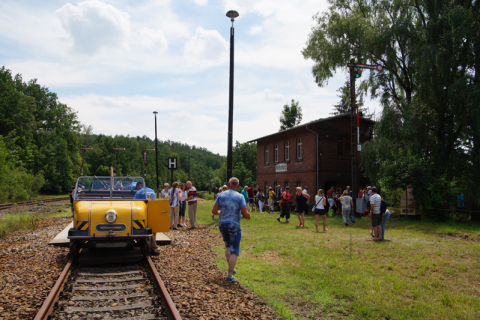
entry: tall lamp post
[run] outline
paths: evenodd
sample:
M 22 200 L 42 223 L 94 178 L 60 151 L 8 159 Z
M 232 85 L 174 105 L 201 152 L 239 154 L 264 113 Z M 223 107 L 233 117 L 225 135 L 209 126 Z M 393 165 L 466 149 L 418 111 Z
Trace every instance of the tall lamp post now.
M 159 183 L 158 164 L 158 148 L 157 129 L 157 116 L 158 112 L 154 110 L 153 114 L 155 115 L 155 144 L 156 162 L 156 166 L 155 164 L 156 170 L 156 195 L 157 193 L 156 199 L 159 199 Z
M 192 181 L 190 179 L 190 160 L 189 153 L 184 153 L 187 155 L 188 161 L 188 181 Z
M 230 68 L 229 91 L 229 109 L 228 132 L 228 139 L 227 162 L 227 182 L 232 176 L 232 149 L 233 117 L 233 100 L 234 78 L 234 29 L 233 25 L 235 18 L 239 16 L 239 12 L 232 10 L 227 12 L 226 16 L 231 19 L 232 25 L 230 31 Z

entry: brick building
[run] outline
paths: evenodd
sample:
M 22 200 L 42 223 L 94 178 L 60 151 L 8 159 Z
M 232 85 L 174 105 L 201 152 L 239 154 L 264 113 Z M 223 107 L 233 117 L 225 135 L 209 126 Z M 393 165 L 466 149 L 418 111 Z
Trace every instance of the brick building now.
M 344 188 L 352 184 L 351 171 L 350 141 L 351 133 L 351 119 L 350 114 L 342 114 L 337 116 L 321 119 L 286 130 L 252 140 L 251 142 L 257 142 L 257 184 L 263 188 L 272 187 L 276 188 L 278 184 L 284 188 L 288 186 L 293 189 L 298 186 L 304 187 L 308 186 L 310 195 L 315 195 L 320 187 L 325 191 L 332 186 Z M 369 139 L 374 121 L 360 116 L 360 142 L 363 143 Z M 359 187 L 369 182 L 359 173 Z M 317 187 L 317 159 L 316 154 L 318 150 L 319 185 Z M 315 146 L 318 133 L 318 149 Z

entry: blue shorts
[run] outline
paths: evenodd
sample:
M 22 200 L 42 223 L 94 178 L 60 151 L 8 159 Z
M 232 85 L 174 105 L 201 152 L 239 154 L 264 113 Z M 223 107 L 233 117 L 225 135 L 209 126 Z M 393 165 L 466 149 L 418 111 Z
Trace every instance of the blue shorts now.
M 240 225 L 232 223 L 223 223 L 219 225 L 219 229 L 222 235 L 225 245 L 225 247 L 229 247 L 230 249 L 230 253 L 238 256 L 239 254 L 239 249 L 241 237 L 241 230 Z
M 254 204 L 254 198 L 249 198 L 248 201 L 248 203 L 253 204 Z

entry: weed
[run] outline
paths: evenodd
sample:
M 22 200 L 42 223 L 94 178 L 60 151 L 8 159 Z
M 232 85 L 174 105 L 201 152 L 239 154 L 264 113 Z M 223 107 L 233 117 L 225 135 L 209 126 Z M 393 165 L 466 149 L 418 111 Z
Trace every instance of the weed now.
M 36 230 L 38 221 L 46 218 L 53 217 L 59 217 L 63 216 L 67 217 L 71 215 L 70 208 L 66 209 L 66 208 L 55 210 L 52 206 L 52 211 L 43 213 L 32 213 L 28 212 L 28 211 L 16 214 L 7 213 L 0 218 L 0 237 L 3 237 L 17 230 L 23 229 L 26 230 Z

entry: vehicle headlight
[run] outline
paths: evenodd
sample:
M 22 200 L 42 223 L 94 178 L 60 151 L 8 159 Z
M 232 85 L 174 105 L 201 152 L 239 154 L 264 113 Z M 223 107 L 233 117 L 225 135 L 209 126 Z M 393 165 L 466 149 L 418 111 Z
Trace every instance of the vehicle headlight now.
M 116 221 L 117 217 L 117 215 L 115 211 L 114 210 L 110 210 L 106 213 L 105 218 L 108 223 L 114 223 Z

